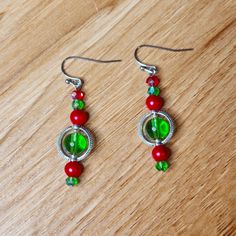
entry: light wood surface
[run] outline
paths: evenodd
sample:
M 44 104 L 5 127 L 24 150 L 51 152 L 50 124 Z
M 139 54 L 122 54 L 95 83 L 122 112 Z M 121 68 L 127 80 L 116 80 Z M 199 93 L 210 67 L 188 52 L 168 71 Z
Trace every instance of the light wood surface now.
M 195 236 L 236 235 L 236 168 L 235 163 L 236 149 L 236 120 L 235 39 L 236 35 L 235 26 L 236 1 L 227 0 L 223 1 L 135 0 L 85 0 L 58 0 L 18 1 L 0 1 L 0 101 L 1 113 L 0 134 L 1 178 L 0 187 L 1 199 L 0 236 L 31 235 L 74 235 L 93 236 L 134 235 L 151 236 L 178 235 Z M 78 61 L 68 63 L 68 71 L 84 78 L 84 90 L 86 94 L 86 109 L 91 114 L 87 127 L 92 130 L 96 138 L 96 147 L 85 163 L 85 170 L 78 187 L 70 188 L 65 185 L 64 161 L 58 156 L 55 141 L 59 133 L 70 124 L 69 118 L 71 102 L 70 95 L 72 87 L 64 83 L 60 68 L 62 60 L 69 55 L 77 55 L 103 59 L 123 59 L 121 63 L 107 65 Z M 142 43 L 146 43 L 178 48 L 195 47 L 194 52 L 174 53 L 152 49 L 142 49 L 140 56 L 149 63 L 156 64 L 159 68 L 161 94 L 165 100 L 165 109 L 174 119 L 177 129 L 169 145 L 172 151 L 171 168 L 165 173 L 159 173 L 154 168 L 155 163 L 151 156 L 151 148 L 142 143 L 137 134 L 137 125 L 141 117 L 149 111 L 144 106 L 147 88 L 145 81 L 147 75 L 139 70 L 134 61 L 133 54 L 135 48 Z

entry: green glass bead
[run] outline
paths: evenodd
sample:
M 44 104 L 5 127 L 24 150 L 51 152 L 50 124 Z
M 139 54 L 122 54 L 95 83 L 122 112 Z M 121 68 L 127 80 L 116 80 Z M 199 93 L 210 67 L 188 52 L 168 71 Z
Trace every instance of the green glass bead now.
M 88 142 L 87 138 L 80 133 L 78 132 L 74 132 L 76 133 L 71 133 L 66 136 L 63 143 L 65 148 L 69 153 L 73 155 L 77 155 L 84 152 L 86 150 L 88 146 Z
M 85 105 L 84 101 L 80 100 L 74 100 L 72 103 L 72 105 L 73 109 L 77 110 L 81 110 L 84 109 Z
M 152 86 L 148 88 L 148 94 L 153 95 L 154 95 L 158 96 L 160 92 L 160 89 L 158 87 L 154 87 Z
M 170 130 L 170 126 L 168 122 L 166 120 L 159 117 L 156 117 L 151 119 L 147 122 L 146 129 L 147 132 L 150 137 L 150 138 L 155 139 L 162 140 L 168 136 Z
M 163 172 L 167 171 L 167 168 L 168 170 L 169 166 L 168 162 L 164 161 L 163 161 L 156 163 L 155 168 L 159 171 L 165 171 Z
M 74 186 L 78 185 L 79 181 L 79 179 L 75 177 L 69 177 L 67 178 L 66 179 L 66 184 L 69 186 Z

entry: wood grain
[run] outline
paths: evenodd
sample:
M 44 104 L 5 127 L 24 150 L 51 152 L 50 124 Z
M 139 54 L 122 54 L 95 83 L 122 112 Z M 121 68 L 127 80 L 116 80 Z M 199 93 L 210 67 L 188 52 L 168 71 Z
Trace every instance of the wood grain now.
M 235 17 L 236 5 L 234 0 L 217 1 L 146 0 L 73 0 L 67 1 L 57 0 L 19 1 L 13 0 L 0 2 L 0 94 L 1 118 L 0 129 L 1 181 L 0 185 L 1 201 L 0 234 L 5 236 L 12 235 L 75 235 L 92 236 L 131 235 L 153 236 L 160 235 L 204 235 L 208 236 L 223 235 L 236 235 L 236 130 L 235 29 Z M 64 184 L 65 177 L 63 169 L 65 162 L 58 156 L 55 144 L 56 137 L 69 123 L 71 87 L 64 84 L 60 68 L 61 61 L 70 54 L 103 59 L 122 59 L 122 63 L 105 65 L 79 61 L 69 63 L 68 70 L 72 73 L 82 76 L 85 82 L 86 108 L 90 115 L 90 119 L 87 125 L 96 137 L 96 147 L 85 163 L 85 170 L 78 188 L 69 188 Z M 146 74 L 140 71 L 134 62 L 133 56 L 134 48 L 143 43 L 155 44 L 171 47 L 195 47 L 194 52 L 176 53 L 144 48 L 140 54 L 147 62 L 156 64 L 160 68 L 161 92 L 165 100 L 165 109 L 174 118 L 177 128 L 169 146 L 172 150 L 171 167 L 167 173 L 159 173 L 153 168 L 154 162 L 151 157 L 151 149 L 141 142 L 137 134 L 137 125 L 142 115 L 148 112 L 144 105 L 147 88 L 145 84 Z

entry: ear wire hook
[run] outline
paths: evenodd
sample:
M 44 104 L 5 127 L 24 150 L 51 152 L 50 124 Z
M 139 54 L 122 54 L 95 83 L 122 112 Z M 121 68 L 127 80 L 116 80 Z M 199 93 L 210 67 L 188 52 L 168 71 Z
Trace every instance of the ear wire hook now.
M 70 56 L 66 58 L 65 58 L 62 63 L 61 66 L 61 70 L 63 74 L 64 74 L 66 78 L 65 82 L 72 85 L 77 89 L 81 87 L 82 85 L 82 80 L 81 78 L 77 76 L 71 75 L 65 71 L 65 65 L 68 60 L 75 59 L 79 59 L 93 62 L 100 63 L 114 63 L 123 61 L 119 59 L 117 60 L 102 60 L 91 58 L 84 57 L 78 56 Z
M 170 51 L 175 52 L 179 52 L 190 51 L 194 50 L 193 48 L 189 48 L 177 49 L 169 48 L 156 45 L 142 44 L 135 49 L 134 56 L 137 63 L 140 67 L 140 69 L 152 75 L 156 74 L 158 71 L 157 67 L 154 65 L 148 64 L 141 61 L 138 57 L 138 50 L 143 47 L 157 48 L 158 49 Z

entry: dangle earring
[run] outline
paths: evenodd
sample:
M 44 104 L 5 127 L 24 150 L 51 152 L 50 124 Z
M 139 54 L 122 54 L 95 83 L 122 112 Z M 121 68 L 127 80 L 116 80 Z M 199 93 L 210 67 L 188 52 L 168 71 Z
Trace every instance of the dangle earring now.
M 68 161 L 64 169 L 67 176 L 66 181 L 67 186 L 74 186 L 78 185 L 79 181 L 79 177 L 82 173 L 84 168 L 81 162 L 83 160 L 88 156 L 93 148 L 94 144 L 94 140 L 93 136 L 89 130 L 83 125 L 88 121 L 89 117 L 88 113 L 84 110 L 85 104 L 84 99 L 85 93 L 81 90 L 83 82 L 81 78 L 76 76 L 72 76 L 65 71 L 65 64 L 67 60 L 74 59 L 78 59 L 90 61 L 100 63 L 106 63 L 119 62 L 122 60 L 108 60 L 110 61 L 98 60 L 84 57 L 74 56 L 67 57 L 62 63 L 61 69 L 66 78 L 65 82 L 72 85 L 75 89 L 72 93 L 72 106 L 73 110 L 70 115 L 70 119 L 72 123 L 72 125 L 63 130 L 59 136 L 57 142 L 57 148 L 59 153 L 62 158 Z
M 149 86 L 148 91 L 148 96 L 146 100 L 146 106 L 151 112 L 143 116 L 139 125 L 138 130 L 139 135 L 143 142 L 148 145 L 154 147 L 152 151 L 152 156 L 156 162 L 155 168 L 159 171 L 165 171 L 170 167 L 167 161 L 170 155 L 170 149 L 164 145 L 171 139 L 174 132 L 174 125 L 173 121 L 169 115 L 165 111 L 161 110 L 164 103 L 163 98 L 159 95 L 160 91 L 158 86 L 160 81 L 156 74 L 158 73 L 158 68 L 154 65 L 146 64 L 140 61 L 138 57 L 138 50 L 143 47 L 148 47 L 175 52 L 191 51 L 194 48 L 181 49 L 177 49 L 167 48 L 159 46 L 149 45 L 144 44 L 137 47 L 134 53 L 135 59 L 141 70 L 147 72 L 149 76 L 146 81 L 147 85 Z

